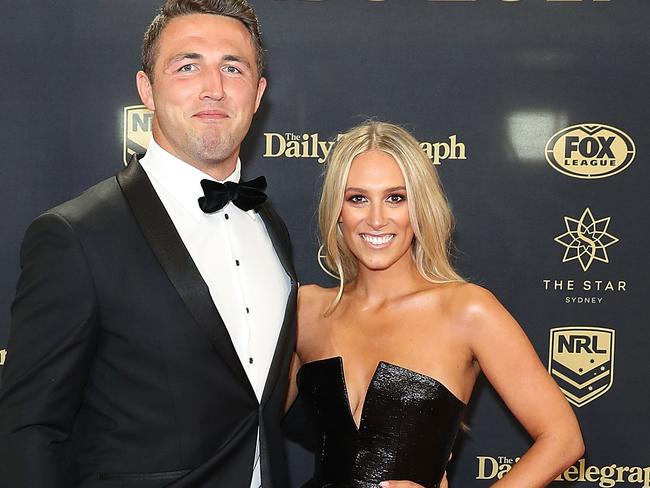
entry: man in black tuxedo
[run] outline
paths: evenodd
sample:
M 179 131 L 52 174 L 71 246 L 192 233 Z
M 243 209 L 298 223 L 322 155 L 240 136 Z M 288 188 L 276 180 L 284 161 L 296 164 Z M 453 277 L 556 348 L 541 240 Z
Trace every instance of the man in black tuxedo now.
M 168 0 L 145 34 L 142 71 L 137 74 L 137 87 L 144 104 L 154 111 L 153 139 L 143 160 L 133 159 L 124 170 L 72 200 L 44 213 L 29 226 L 21 250 L 21 273 L 12 310 L 12 324 L 0 398 L 0 485 L 13 488 L 130 487 L 215 488 L 288 488 L 280 424 L 289 364 L 295 338 L 294 320 L 297 283 L 289 255 L 289 239 L 284 225 L 265 201 L 261 179 L 239 184 L 239 149 L 267 85 L 262 75 L 263 54 L 255 12 L 242 0 Z

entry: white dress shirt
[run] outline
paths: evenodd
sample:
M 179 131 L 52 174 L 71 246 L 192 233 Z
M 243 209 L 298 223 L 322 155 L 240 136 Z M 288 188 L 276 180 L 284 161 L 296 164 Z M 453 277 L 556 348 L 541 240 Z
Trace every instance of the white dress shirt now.
M 217 180 L 166 152 L 151 138 L 145 157 L 140 162 L 209 289 L 212 299 L 224 322 L 236 351 L 257 397 L 260 401 L 279 335 L 290 290 L 290 279 L 281 265 L 262 219 L 254 210 L 243 211 L 230 202 L 220 210 L 208 215 L 199 208 L 198 198 L 204 195 L 200 183 L 201 179 Z M 251 488 L 261 487 L 261 476 L 259 462 L 259 431 L 254 461 Z M 238 159 L 236 169 L 225 181 L 239 182 L 242 164 Z

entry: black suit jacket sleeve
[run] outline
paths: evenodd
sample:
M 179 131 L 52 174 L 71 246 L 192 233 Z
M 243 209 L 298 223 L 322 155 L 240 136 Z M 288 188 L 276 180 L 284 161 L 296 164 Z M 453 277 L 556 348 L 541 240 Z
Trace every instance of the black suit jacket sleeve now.
M 96 346 L 98 318 L 93 282 L 81 245 L 69 223 L 62 217 L 53 213 L 46 213 L 34 221 L 27 232 L 21 250 L 21 271 L 15 300 L 12 306 L 12 319 L 7 358 L 0 395 L 0 479 L 4 486 L 38 488 L 68 488 L 72 485 L 66 455 L 70 433 L 82 399 L 89 369 Z

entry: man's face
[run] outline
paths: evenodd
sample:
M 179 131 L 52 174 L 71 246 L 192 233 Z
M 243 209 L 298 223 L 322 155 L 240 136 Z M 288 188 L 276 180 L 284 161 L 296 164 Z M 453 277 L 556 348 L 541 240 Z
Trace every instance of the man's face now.
M 227 17 L 209 14 L 192 14 L 171 19 L 158 39 L 153 84 L 142 71 L 137 74 L 138 89 L 145 105 L 154 111 L 153 136 L 160 146 L 180 159 L 205 171 L 227 169 L 224 178 L 234 168 L 240 145 L 248 130 L 253 116 L 258 107 L 267 82 L 257 74 L 255 50 L 250 34 L 240 21 Z

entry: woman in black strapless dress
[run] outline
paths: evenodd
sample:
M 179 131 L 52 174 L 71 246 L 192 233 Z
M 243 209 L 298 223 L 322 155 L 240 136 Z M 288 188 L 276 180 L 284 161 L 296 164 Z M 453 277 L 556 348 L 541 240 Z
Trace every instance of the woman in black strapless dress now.
M 288 397 L 289 406 L 299 390 L 321 438 L 314 476 L 307 486 L 315 488 L 439 488 L 464 411 L 478 374 L 482 371 L 535 442 L 510 472 L 494 485 L 501 487 L 544 487 L 582 454 L 584 447 L 575 416 L 517 323 L 488 291 L 465 282 L 452 268 L 447 255 L 453 219 L 432 162 L 409 133 L 391 123 L 369 122 L 347 132 L 330 152 L 319 211 L 319 222 L 326 270 L 340 279 L 340 287 L 331 290 L 308 284 L 300 289 L 298 307 L 298 341 L 292 369 L 292 385 Z

